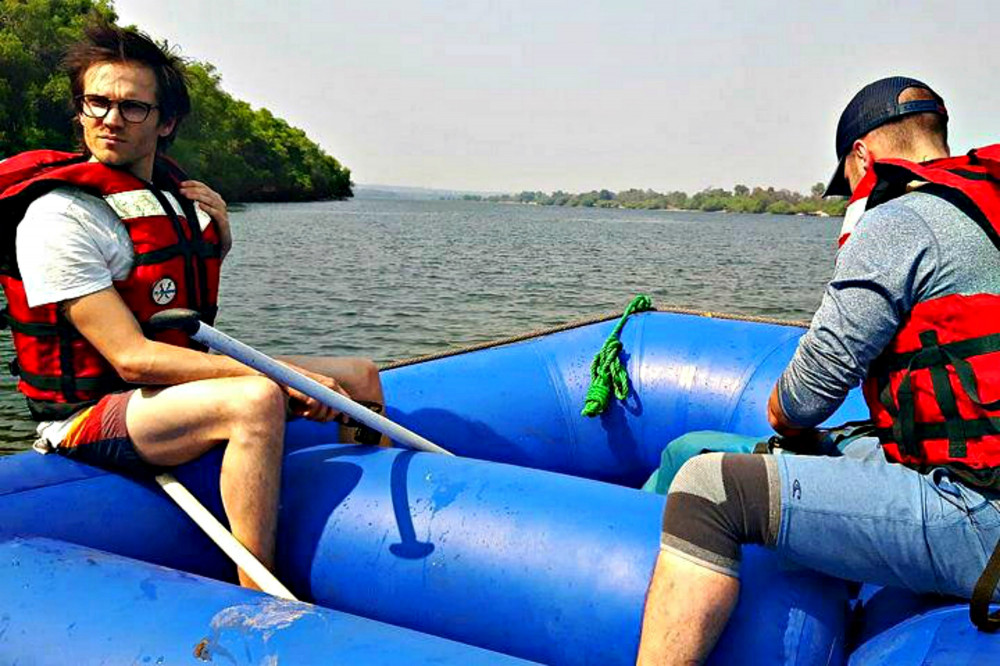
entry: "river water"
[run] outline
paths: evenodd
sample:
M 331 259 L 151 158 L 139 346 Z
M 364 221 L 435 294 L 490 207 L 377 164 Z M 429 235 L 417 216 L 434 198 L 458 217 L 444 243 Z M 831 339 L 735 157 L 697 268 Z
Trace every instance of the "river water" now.
M 839 219 L 785 216 L 545 207 L 454 201 L 358 200 L 343 202 L 251 205 L 231 214 L 235 248 L 224 264 L 218 328 L 271 354 L 364 355 L 385 362 L 492 339 L 623 308 L 636 293 L 647 293 L 656 305 L 796 319 L 810 319 L 832 270 Z M 12 378 L 3 373 L 0 383 L 0 450 L 28 447 L 34 430 Z M 10 335 L 2 332 L 0 346 L 5 361 L 12 357 Z

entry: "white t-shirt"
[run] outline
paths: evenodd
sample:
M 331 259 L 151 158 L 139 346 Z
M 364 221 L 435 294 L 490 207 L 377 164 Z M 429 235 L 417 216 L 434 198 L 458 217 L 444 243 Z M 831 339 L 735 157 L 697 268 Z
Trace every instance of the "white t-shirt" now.
M 29 307 L 35 307 L 81 297 L 111 287 L 113 281 L 126 279 L 132 269 L 134 250 L 127 230 L 108 201 L 73 188 L 59 187 L 40 197 L 30 204 L 16 231 L 16 255 Z M 39 423 L 38 436 L 54 448 L 62 441 L 75 415 L 64 420 Z M 148 204 L 151 193 L 139 191 L 127 193 L 114 202 L 124 216 Z M 164 193 L 176 213 L 182 214 L 179 203 L 170 193 Z M 210 217 L 198 208 L 197 212 L 202 229 L 206 228 Z M 163 212 L 158 205 L 150 213 Z

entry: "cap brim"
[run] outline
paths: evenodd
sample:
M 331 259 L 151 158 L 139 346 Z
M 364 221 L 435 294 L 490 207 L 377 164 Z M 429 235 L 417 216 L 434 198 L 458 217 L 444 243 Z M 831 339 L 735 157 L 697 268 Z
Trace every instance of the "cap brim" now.
M 846 156 L 840 160 L 823 196 L 825 197 L 834 196 L 850 196 L 852 193 L 848 182 L 844 175 L 844 166 Z

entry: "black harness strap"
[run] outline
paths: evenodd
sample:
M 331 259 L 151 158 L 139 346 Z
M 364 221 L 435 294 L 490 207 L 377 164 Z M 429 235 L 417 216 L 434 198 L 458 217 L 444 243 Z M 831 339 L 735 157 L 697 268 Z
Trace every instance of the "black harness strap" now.
M 75 373 L 73 342 L 75 338 L 79 337 L 74 328 L 64 316 L 61 311 L 57 311 L 57 322 L 56 326 L 58 331 L 60 368 L 59 389 L 65 402 L 77 402 L 81 399 L 77 394 L 78 383 Z M 28 381 L 26 374 L 22 368 L 20 376 Z M 81 384 L 80 389 L 85 390 Z
M 983 418 L 963 420 L 963 430 L 968 438 L 976 438 L 994 435 L 1000 435 L 1000 417 L 983 417 Z M 915 440 L 920 441 L 946 439 L 948 434 L 946 424 L 942 422 L 922 423 L 915 426 L 913 431 Z M 880 428 L 875 432 L 881 437 L 885 438 L 889 441 L 893 441 L 895 431 L 892 429 Z
M 1000 409 L 1000 399 L 985 404 L 980 396 L 973 367 L 963 358 L 1000 351 L 1000 335 L 993 335 L 942 345 L 935 330 L 920 332 L 921 349 L 911 352 L 886 357 L 879 360 L 880 367 L 899 369 L 901 361 L 906 360 L 906 370 L 898 391 L 898 408 L 894 401 L 890 383 L 883 378 L 879 384 L 879 400 L 893 418 L 892 433 L 882 431 L 881 435 L 898 444 L 902 452 L 911 457 L 920 457 L 919 441 L 946 437 L 949 441 L 949 457 L 962 458 L 966 456 L 968 439 L 986 434 L 978 427 L 972 426 L 978 420 L 964 420 L 959 413 L 955 394 L 948 371 L 949 366 L 953 368 L 961 386 L 972 402 L 986 410 Z M 916 424 L 915 402 L 911 376 L 913 371 L 929 369 L 935 397 L 945 421 L 941 424 Z
M 981 337 L 938 345 L 941 352 L 952 358 L 964 359 L 976 356 L 1000 351 L 1000 334 L 992 334 Z M 922 350 L 918 349 L 917 351 L 898 353 L 884 356 L 879 358 L 879 370 L 892 371 L 903 369 L 917 370 L 931 367 L 930 357 L 922 354 Z
M 948 169 L 948 171 L 969 180 L 998 182 L 992 175 L 984 172 L 979 172 L 966 169 L 957 168 L 955 169 Z
M 919 336 L 922 346 L 922 351 L 928 358 L 930 375 L 936 401 L 944 417 L 944 424 L 949 444 L 949 457 L 957 459 L 966 457 L 967 453 L 966 435 L 963 422 L 958 410 L 956 397 L 952 386 L 944 356 L 938 344 L 938 335 L 936 331 L 930 330 L 921 332 Z M 911 371 L 907 370 L 907 380 L 910 376 Z M 912 393 L 908 398 L 913 402 Z M 911 410 L 915 411 L 915 407 L 911 405 Z
M 991 614 L 989 610 L 994 592 L 1000 583 L 1000 542 L 998 542 L 982 574 L 979 578 L 974 588 L 970 604 L 970 618 L 972 622 L 979 630 L 992 633 L 1000 630 L 1000 610 Z
M 190 242 L 194 252 L 194 259 L 196 263 L 198 280 L 196 287 L 192 285 L 191 289 L 197 288 L 200 302 L 199 313 L 206 308 L 209 301 L 208 280 L 206 261 L 206 252 L 211 252 L 211 245 L 204 241 L 200 223 L 197 217 L 196 203 L 181 196 L 179 201 L 185 216 L 191 236 Z M 210 323 L 215 320 L 204 319 L 202 320 Z M 202 313 L 202 317 L 207 316 Z
M 26 397 L 26 402 L 30 413 L 33 420 L 40 421 L 50 421 L 63 420 L 71 416 L 82 409 L 96 404 L 97 400 L 88 401 L 76 403 L 59 403 L 48 401 L 35 400 Z
M 880 401 L 892 418 L 892 428 L 888 431 L 881 429 L 877 432 L 882 442 L 895 442 L 900 449 L 901 453 L 908 457 L 919 458 L 921 451 L 919 444 L 920 437 L 917 431 L 915 405 L 911 380 L 909 371 L 901 381 L 898 393 L 899 406 L 895 404 L 891 384 L 886 375 L 880 375 L 879 384 L 880 389 L 879 396 Z
M 116 377 L 104 376 L 106 377 L 93 377 L 75 378 L 74 388 L 83 391 L 102 391 L 109 392 L 123 388 L 125 384 L 124 380 Z M 62 376 L 41 375 L 32 373 L 19 368 L 18 376 L 35 389 L 55 391 L 62 390 L 65 384 Z M 81 401 L 74 399 L 65 402 L 75 403 Z
M 984 212 L 964 193 L 954 188 L 934 183 L 930 183 L 921 187 L 918 191 L 936 196 L 949 202 L 973 220 L 984 232 L 998 250 L 1000 250 L 1000 234 L 989 220 Z
M 189 301 L 188 306 L 195 311 L 199 311 L 202 304 L 199 293 L 195 288 L 196 283 L 192 258 L 195 253 L 191 243 L 178 216 L 169 201 L 157 187 L 150 185 L 148 189 L 156 198 L 171 222 L 178 240 L 175 247 L 177 252 L 184 257 L 184 278 Z
M 3 311 L 3 321 L 0 328 L 6 327 L 11 329 L 14 332 L 36 338 L 41 337 L 56 336 L 63 333 L 63 328 L 57 324 L 53 324 L 36 322 L 20 322 L 14 319 L 5 308 Z M 71 327 L 74 339 L 82 337 L 75 329 Z

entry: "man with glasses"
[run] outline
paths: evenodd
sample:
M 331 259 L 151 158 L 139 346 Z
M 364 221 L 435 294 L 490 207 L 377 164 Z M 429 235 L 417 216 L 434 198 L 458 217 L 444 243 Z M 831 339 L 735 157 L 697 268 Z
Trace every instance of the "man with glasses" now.
M 224 356 L 206 354 L 178 331 L 152 332 L 143 327 L 154 313 L 178 306 L 197 310 L 207 322 L 215 316 L 221 263 L 232 244 L 225 201 L 204 183 L 186 179 L 177 166 L 163 155 L 191 107 L 180 60 L 135 31 L 104 25 L 88 29 L 87 40 L 70 49 L 66 62 L 85 151 L 82 155 L 33 150 L 0 163 L 0 210 L 10 219 L 20 219 L 16 236 L 16 267 L 1 274 L 17 356 L 19 385 L 39 426 L 36 447 L 127 473 L 145 473 L 191 460 L 226 442 L 219 486 L 234 535 L 269 568 L 273 563 L 284 427 L 288 411 L 320 422 L 339 417 L 333 410 Z M 357 399 L 382 404 L 383 397 L 375 365 L 363 359 L 323 359 L 326 375 L 305 373 L 329 387 Z M 240 583 L 253 586 L 241 570 Z

